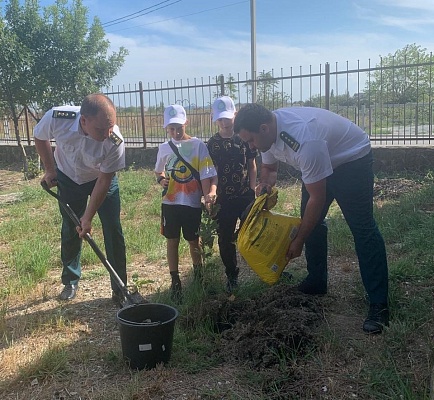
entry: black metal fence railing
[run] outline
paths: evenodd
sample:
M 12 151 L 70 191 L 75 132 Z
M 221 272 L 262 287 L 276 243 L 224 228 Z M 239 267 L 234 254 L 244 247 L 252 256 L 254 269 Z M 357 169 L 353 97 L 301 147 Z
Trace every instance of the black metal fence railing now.
M 259 73 L 254 81 L 247 76 L 235 75 L 211 77 L 170 83 L 166 82 L 128 85 L 108 88 L 104 91 L 114 102 L 117 107 L 117 121 L 128 147 L 156 147 L 166 139 L 166 134 L 162 126 L 164 106 L 175 103 L 183 105 L 187 112 L 189 122 L 188 133 L 205 141 L 217 130 L 211 120 L 211 104 L 216 97 L 223 94 L 231 96 L 239 107 L 252 101 L 252 82 L 256 82 L 256 100 L 270 109 L 297 106 L 311 106 L 329 109 L 353 121 L 366 131 L 374 145 L 434 145 L 433 125 L 434 75 L 434 61 L 431 54 L 428 61 L 395 65 L 377 65 L 371 68 L 369 60 L 367 67 L 362 68 L 358 60 L 356 68 L 350 69 L 348 61 L 342 69 L 336 62 L 332 71 L 331 64 L 320 64 L 316 72 L 309 66 L 307 73 L 301 66 L 296 74 L 292 67 L 286 75 L 282 68 L 278 74 L 275 70 Z M 32 131 L 42 113 L 30 112 L 25 107 L 19 120 L 18 128 L 21 141 L 29 145 L 33 144 Z M 13 122 L 0 116 L 0 143 L 12 144 L 17 142 Z

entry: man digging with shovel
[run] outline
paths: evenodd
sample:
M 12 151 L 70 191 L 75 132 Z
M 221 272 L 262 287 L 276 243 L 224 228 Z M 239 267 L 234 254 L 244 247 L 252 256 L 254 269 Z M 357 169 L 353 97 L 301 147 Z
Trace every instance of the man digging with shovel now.
M 125 150 L 122 136 L 116 123 L 116 108 L 110 99 L 103 94 L 95 93 L 85 97 L 81 106 L 68 106 L 54 107 L 46 113 L 34 129 L 35 146 L 43 164 L 45 172 L 42 181 L 47 189 L 57 185 L 59 202 L 67 203 L 80 220 L 80 226 L 76 226 L 62 205 L 59 207 L 62 217 L 61 240 L 61 257 L 63 268 L 61 277 L 64 287 L 59 296 L 60 300 L 71 300 L 75 298 L 81 273 L 80 258 L 83 238 L 90 237 L 93 216 L 98 212 L 102 225 L 107 259 L 123 283 L 127 283 L 125 243 L 120 220 L 120 201 L 118 181 L 116 172 L 125 167 Z M 122 296 L 119 286 L 111 275 L 112 301 L 121 306 Z M 51 139 L 57 144 L 53 155 L 51 147 Z

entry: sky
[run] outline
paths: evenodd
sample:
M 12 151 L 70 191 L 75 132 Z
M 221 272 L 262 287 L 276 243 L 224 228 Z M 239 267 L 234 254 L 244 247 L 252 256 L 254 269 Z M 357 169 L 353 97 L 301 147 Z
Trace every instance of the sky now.
M 121 45 L 130 51 L 123 66 L 112 82 L 113 86 L 135 85 L 141 80 L 144 85 L 165 82 L 183 82 L 206 79 L 222 74 L 244 77 L 251 74 L 251 0 L 221 0 L 217 2 L 202 0 L 82 0 L 84 6 L 88 8 L 90 24 L 95 16 L 100 19 L 111 45 L 111 51 L 117 51 Z M 348 62 L 349 68 L 364 68 L 379 63 L 380 57 L 394 53 L 408 44 L 416 43 L 429 52 L 434 51 L 434 0 L 275 0 L 255 0 L 256 67 L 257 72 L 275 70 L 289 76 L 291 69 L 307 71 L 311 65 L 313 74 L 319 71 L 319 65 L 328 62 L 333 66 L 337 63 L 342 66 Z M 43 7 L 55 1 L 40 0 L 39 4 Z

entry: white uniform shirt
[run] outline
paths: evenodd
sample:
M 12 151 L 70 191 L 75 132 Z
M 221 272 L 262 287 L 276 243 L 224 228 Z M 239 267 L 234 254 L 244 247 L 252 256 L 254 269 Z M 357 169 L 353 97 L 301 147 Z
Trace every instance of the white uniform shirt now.
M 56 147 L 54 153 L 55 160 L 58 168 L 61 171 L 77 184 L 83 184 L 96 179 L 100 171 L 104 173 L 111 173 L 125 168 L 125 152 L 124 141 L 118 147 L 109 139 L 99 142 L 84 134 L 79 124 L 80 114 L 80 107 L 76 106 L 62 106 L 60 107 L 55 107 L 48 111 L 34 128 L 34 137 L 41 140 L 56 140 Z M 73 119 L 65 118 L 53 118 L 53 110 L 70 111 L 75 112 L 77 116 Z M 117 125 L 114 125 L 113 132 L 123 140 Z
M 331 175 L 334 169 L 342 164 L 362 158 L 370 152 L 371 146 L 367 134 L 359 127 L 349 120 L 334 113 L 323 109 L 310 107 L 293 107 L 284 108 L 273 111 L 277 121 L 277 137 L 276 141 L 267 152 L 262 153 L 262 163 L 267 164 L 273 164 L 278 161 L 285 162 L 301 172 L 303 183 L 308 184 L 317 182 Z M 280 136 L 281 132 L 287 132 L 296 143 L 294 146 L 290 146 L 283 141 Z M 298 148 L 296 152 L 292 147 Z

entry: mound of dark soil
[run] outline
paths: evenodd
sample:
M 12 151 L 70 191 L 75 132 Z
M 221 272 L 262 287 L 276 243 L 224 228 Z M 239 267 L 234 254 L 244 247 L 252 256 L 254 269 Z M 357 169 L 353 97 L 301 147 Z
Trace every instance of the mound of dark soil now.
M 238 302 L 232 302 L 227 315 L 228 321 L 234 321 L 232 326 L 222 332 L 221 355 L 228 362 L 236 361 L 246 364 L 255 369 L 263 369 L 278 365 L 292 355 L 302 353 L 314 345 L 314 329 L 322 319 L 319 299 L 313 296 L 305 296 L 295 289 L 284 284 L 280 284 L 272 287 L 257 298 Z
M 210 318 L 217 332 L 221 332 L 220 345 L 218 351 L 220 358 L 229 363 L 241 363 L 257 370 L 263 370 L 280 364 L 296 354 L 301 354 L 315 346 L 314 331 L 322 319 L 321 299 L 315 296 L 307 296 L 302 294 L 293 287 L 283 282 L 270 287 L 259 295 L 245 300 L 232 296 L 228 298 L 224 296 L 209 298 L 195 312 L 182 319 L 180 323 L 192 326 L 206 318 Z

